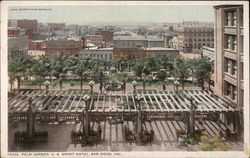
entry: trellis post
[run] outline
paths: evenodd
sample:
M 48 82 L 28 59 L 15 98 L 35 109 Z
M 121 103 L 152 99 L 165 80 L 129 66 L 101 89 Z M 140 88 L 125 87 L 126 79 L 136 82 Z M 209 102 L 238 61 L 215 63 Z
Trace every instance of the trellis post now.
M 33 109 L 32 105 L 33 107 L 32 100 L 33 102 L 32 98 L 28 98 L 30 99 L 28 100 L 29 106 L 27 112 L 27 116 L 26 114 L 27 118 L 27 135 L 29 138 L 33 136 L 35 131 L 35 115 Z
M 90 123 L 89 119 L 89 115 L 88 111 L 90 106 L 90 100 L 91 102 L 90 96 L 86 95 L 85 95 L 83 99 L 85 100 L 85 106 L 83 110 L 83 114 L 81 115 L 83 115 L 82 119 L 83 129 L 84 134 L 87 138 L 89 135 Z
M 136 129 L 137 131 L 135 132 L 140 133 L 142 133 L 142 111 L 141 102 L 140 101 L 142 100 L 142 96 L 138 95 L 135 96 L 136 103 L 136 107 L 138 111 L 137 116 L 138 114 L 137 119 L 137 125 Z

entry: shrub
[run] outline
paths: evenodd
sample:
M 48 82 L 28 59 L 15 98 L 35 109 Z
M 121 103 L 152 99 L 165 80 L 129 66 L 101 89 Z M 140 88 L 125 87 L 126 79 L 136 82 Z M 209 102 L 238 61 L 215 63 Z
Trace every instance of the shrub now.
M 204 151 L 226 151 L 230 149 L 229 147 L 221 143 L 219 138 L 218 137 L 214 137 L 210 138 L 207 136 L 205 135 L 201 137 L 201 140 L 202 142 L 199 147 L 199 150 Z

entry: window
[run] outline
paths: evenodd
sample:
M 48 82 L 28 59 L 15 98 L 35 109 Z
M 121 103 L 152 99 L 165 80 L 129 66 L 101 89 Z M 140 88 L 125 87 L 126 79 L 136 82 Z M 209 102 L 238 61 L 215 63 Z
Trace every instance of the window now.
M 232 64 L 232 73 L 230 74 L 235 75 L 237 75 L 237 67 L 236 63 L 237 65 L 236 61 L 233 61 Z
M 237 62 L 236 61 L 231 59 L 225 58 L 225 63 L 226 67 L 225 68 L 225 72 L 227 72 L 231 75 L 235 75 L 236 77 L 237 73 Z
M 226 41 L 225 48 L 230 50 L 235 51 L 237 50 L 237 44 L 236 35 L 226 35 L 225 40 Z
M 234 100 L 236 99 L 237 95 L 237 88 L 235 86 L 231 86 L 233 87 L 232 90 L 233 88 L 233 93 L 231 98 Z
M 233 100 L 235 100 L 237 97 L 237 87 L 227 82 L 225 82 L 225 86 L 226 92 L 225 90 L 225 95 L 229 97 Z
M 237 21 L 236 16 L 236 10 L 229 10 L 231 11 L 226 11 L 225 14 L 226 18 L 224 19 L 226 20 L 225 23 L 226 26 L 236 26 Z
M 226 84 L 226 95 L 229 96 L 231 95 L 231 88 L 229 83 L 227 81 Z
M 240 18 L 239 20 L 240 26 L 241 27 L 243 27 L 243 9 L 240 9 L 240 16 L 239 14 Z

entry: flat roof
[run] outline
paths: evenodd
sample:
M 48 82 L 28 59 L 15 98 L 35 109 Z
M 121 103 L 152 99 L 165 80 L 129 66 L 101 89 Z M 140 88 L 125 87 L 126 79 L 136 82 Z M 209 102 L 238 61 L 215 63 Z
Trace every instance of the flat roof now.
M 180 50 L 172 48 L 158 47 L 153 47 L 149 48 L 146 48 L 146 50 L 174 50 L 178 51 Z
M 155 36 L 115 36 L 113 40 L 133 40 L 140 41 L 138 40 L 153 41 L 163 41 L 163 40 Z

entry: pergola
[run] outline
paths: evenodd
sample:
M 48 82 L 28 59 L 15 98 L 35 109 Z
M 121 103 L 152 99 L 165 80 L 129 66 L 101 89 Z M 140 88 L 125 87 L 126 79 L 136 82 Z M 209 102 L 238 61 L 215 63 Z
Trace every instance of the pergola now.
M 101 116 L 109 115 L 133 115 L 138 111 L 137 106 L 136 95 L 140 95 L 142 99 L 140 103 L 143 112 L 148 115 L 159 114 L 179 114 L 191 111 L 190 110 L 191 104 L 191 99 L 195 107 L 196 114 L 201 113 L 210 114 L 226 112 L 234 112 L 236 109 L 208 91 L 196 90 L 186 90 L 178 92 L 172 91 L 148 90 L 147 91 L 134 93 L 120 93 L 116 92 L 105 94 L 97 94 L 91 98 L 90 105 L 88 109 L 88 112 L 93 115 L 103 115 Z M 85 106 L 84 94 L 79 91 L 50 91 L 47 95 L 45 91 L 33 90 L 35 91 L 20 92 L 13 98 L 9 100 L 8 112 L 10 117 L 24 116 L 28 108 L 28 99 L 32 96 L 33 109 L 38 114 L 62 116 L 76 116 L 82 113 Z
M 214 116 L 218 119 L 219 113 L 234 112 L 238 111 L 233 107 L 211 93 L 207 91 L 197 90 L 173 91 L 148 90 L 144 91 L 135 91 L 132 93 L 111 92 L 102 94 L 85 93 L 79 90 L 75 91 L 70 90 L 66 91 L 46 91 L 35 90 L 31 91 L 22 91 L 16 94 L 16 96 L 9 100 L 8 111 L 10 120 L 27 120 L 27 131 L 35 128 L 35 120 L 50 122 L 71 121 L 81 122 L 77 131 L 81 130 L 87 138 L 90 133 L 90 123 L 100 125 L 100 122 L 110 121 L 110 124 L 115 123 L 117 128 L 117 123 L 122 123 L 122 129 L 124 132 L 123 122 L 131 123 L 136 126 L 134 129 L 136 133 L 142 133 L 146 129 L 145 123 L 148 122 L 162 120 L 167 121 L 181 121 L 186 124 L 186 133 L 193 134 L 195 131 L 195 120 L 200 119 L 211 120 Z M 77 142 L 83 139 L 84 137 L 72 135 L 72 140 Z M 177 139 L 180 131 L 176 130 Z

